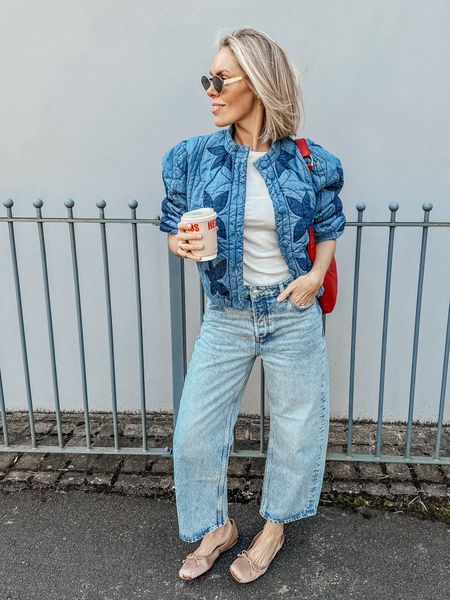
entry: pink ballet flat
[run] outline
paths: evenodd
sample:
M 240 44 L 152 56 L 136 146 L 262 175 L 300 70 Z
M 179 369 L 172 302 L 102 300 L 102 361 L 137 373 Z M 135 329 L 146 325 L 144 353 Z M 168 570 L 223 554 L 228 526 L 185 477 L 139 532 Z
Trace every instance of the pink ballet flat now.
M 230 517 L 230 521 L 232 525 L 229 536 L 225 542 L 215 548 L 211 553 L 204 555 L 196 553 L 189 553 L 183 561 L 183 565 L 179 572 L 180 579 L 189 580 L 194 579 L 209 570 L 220 555 L 221 554 L 235 545 L 238 539 L 238 531 L 234 520 Z
M 269 561 L 265 566 L 261 566 L 251 559 L 248 553 L 262 533 L 261 530 L 253 539 L 248 549 L 240 553 L 230 567 L 230 572 L 234 579 L 240 583 L 247 583 L 253 581 L 265 573 L 274 558 L 283 545 L 285 540 L 284 532 L 282 535 Z

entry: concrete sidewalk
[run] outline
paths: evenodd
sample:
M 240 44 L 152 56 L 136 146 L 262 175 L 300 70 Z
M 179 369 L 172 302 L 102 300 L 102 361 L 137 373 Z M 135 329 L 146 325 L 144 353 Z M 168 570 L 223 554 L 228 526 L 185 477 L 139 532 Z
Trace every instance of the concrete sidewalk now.
M 348 512 L 336 506 L 319 507 L 319 514 L 285 525 L 286 542 L 266 573 L 256 581 L 246 585 L 237 583 L 227 571 L 238 552 L 246 548 L 264 522 L 258 513 L 258 503 L 229 503 L 229 513 L 236 521 L 240 534 L 239 543 L 219 558 L 212 569 L 194 581 L 185 582 L 178 578 L 178 570 L 185 555 L 194 550 L 198 543 L 188 544 L 179 539 L 175 503 L 170 500 L 112 494 L 23 489 L 19 492 L 0 492 L 0 599 L 8 600 L 116 600 L 192 598 L 216 600 L 242 598 L 262 599 L 278 597 L 284 599 L 329 600 L 354 598 L 368 600 L 444 600 L 450 597 L 448 553 L 450 538 L 450 526 L 442 522 L 422 520 L 408 514 L 382 511 Z

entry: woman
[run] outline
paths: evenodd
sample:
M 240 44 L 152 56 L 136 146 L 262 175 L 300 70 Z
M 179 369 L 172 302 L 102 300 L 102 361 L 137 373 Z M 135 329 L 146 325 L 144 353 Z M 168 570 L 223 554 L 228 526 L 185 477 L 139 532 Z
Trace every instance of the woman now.
M 179 257 L 196 260 L 206 299 L 205 314 L 186 374 L 173 440 L 174 477 L 180 538 L 188 542 L 202 541 L 184 560 L 178 575 L 185 580 L 194 578 L 209 570 L 219 555 L 237 543 L 237 525 L 227 514 L 227 472 L 230 448 L 240 402 L 256 356 L 263 361 L 270 407 L 270 433 L 259 512 L 265 521 L 263 528 L 253 539 L 248 549 L 238 554 L 230 568 L 231 575 L 242 584 L 262 576 L 284 542 L 284 524 L 316 514 L 322 485 L 328 436 L 329 395 L 327 353 L 318 298 L 323 292 L 323 279 L 335 252 L 336 238 L 343 233 L 346 221 L 338 194 L 344 185 L 340 160 L 307 138 L 314 165 L 312 174 L 295 145 L 295 135 L 302 115 L 300 90 L 295 68 L 279 45 L 263 31 L 243 26 L 219 40 L 219 49 L 210 68 L 210 77 L 202 76 L 202 83 L 211 101 L 215 125 L 225 129 L 183 140 L 168 150 L 163 157 L 163 178 L 167 195 L 162 202 L 161 231 L 168 233 L 168 248 Z M 217 211 L 218 258 L 201 263 L 192 250 L 203 248 L 200 235 L 186 230 L 179 221 L 183 212 L 208 205 Z M 317 251 L 312 265 L 307 252 L 308 230 L 313 224 Z

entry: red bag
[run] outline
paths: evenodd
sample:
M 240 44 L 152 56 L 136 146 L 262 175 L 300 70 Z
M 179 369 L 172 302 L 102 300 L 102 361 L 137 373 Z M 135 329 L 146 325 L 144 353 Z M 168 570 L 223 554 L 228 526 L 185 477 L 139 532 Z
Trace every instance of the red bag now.
M 332 312 L 335 306 L 337 297 L 338 285 L 337 268 L 334 256 L 325 275 L 323 283 L 324 290 L 322 295 L 318 299 L 323 314 Z M 298 147 L 304 159 L 310 159 L 306 161 L 308 167 L 312 172 L 313 168 L 313 160 L 309 151 L 305 138 L 300 138 L 295 140 Z M 315 254 L 315 241 L 313 227 L 311 227 L 309 231 L 309 239 L 307 248 L 308 254 L 312 262 L 314 262 Z

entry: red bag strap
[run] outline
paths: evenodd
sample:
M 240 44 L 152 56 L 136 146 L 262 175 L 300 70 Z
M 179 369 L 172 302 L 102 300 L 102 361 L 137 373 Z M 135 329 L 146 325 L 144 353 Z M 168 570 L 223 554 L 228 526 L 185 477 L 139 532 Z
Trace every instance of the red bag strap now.
M 303 157 L 307 163 L 308 168 L 312 171 L 314 163 L 313 159 L 311 155 L 305 138 L 299 138 L 295 140 L 295 141 Z
M 297 146 L 306 162 L 309 169 L 312 173 L 314 162 L 305 138 L 299 138 L 295 140 Z M 308 252 L 310 257 L 314 262 L 315 254 L 315 244 L 314 231 L 312 225 L 309 231 Z

